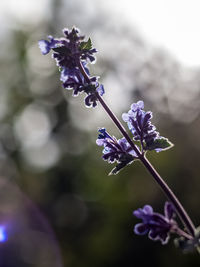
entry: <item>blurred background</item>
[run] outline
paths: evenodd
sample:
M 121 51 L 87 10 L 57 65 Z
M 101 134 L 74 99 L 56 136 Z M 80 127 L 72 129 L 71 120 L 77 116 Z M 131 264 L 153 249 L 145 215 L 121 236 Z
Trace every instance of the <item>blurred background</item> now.
M 145 100 L 145 109 L 154 111 L 153 122 L 163 136 L 167 137 L 176 145 L 172 150 L 158 154 L 153 152 L 148 155 L 149 159 L 174 191 L 189 213 L 197 226 L 200 222 L 199 203 L 199 164 L 200 144 L 199 140 L 200 124 L 200 75 L 199 0 L 170 0 L 166 1 L 156 0 L 146 1 L 122 0 L 0 0 L 0 204 L 0 266 L 5 267 L 25 266 L 46 267 L 106 267 L 163 266 L 199 266 L 200 259 L 197 253 L 185 254 L 174 247 L 173 240 L 165 246 L 134 234 L 132 229 L 138 220 L 132 216 L 132 211 L 149 203 L 157 211 L 162 212 L 166 198 L 151 177 L 138 161 L 122 171 L 118 176 L 106 176 L 113 167 L 102 160 L 102 148 L 96 147 L 97 127 L 106 127 L 111 134 L 121 137 L 100 106 L 95 109 L 85 109 L 82 97 L 72 98 L 71 92 L 63 89 L 59 80 L 59 73 L 51 56 L 42 56 L 37 45 L 38 39 L 44 39 L 49 34 L 60 37 L 64 27 L 77 26 L 87 37 L 91 36 L 94 45 L 99 51 L 96 65 L 91 66 L 90 71 L 99 76 L 106 89 L 105 100 L 120 118 L 122 112 L 126 112 L 134 101 Z

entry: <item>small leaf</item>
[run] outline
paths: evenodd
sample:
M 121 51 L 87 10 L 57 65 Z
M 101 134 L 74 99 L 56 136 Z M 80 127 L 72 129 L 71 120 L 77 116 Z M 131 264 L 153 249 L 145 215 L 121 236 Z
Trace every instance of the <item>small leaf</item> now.
M 87 42 L 81 42 L 80 44 L 80 48 L 79 46 L 80 50 L 88 50 L 92 49 L 92 43 L 90 37 Z
M 116 165 L 115 168 L 113 168 L 109 174 L 109 177 L 111 175 L 115 175 L 119 173 L 120 170 L 126 166 L 126 164 L 124 163 L 120 163 Z
M 120 171 L 126 166 L 132 163 L 134 160 L 132 156 L 131 156 L 125 160 L 123 160 L 114 167 L 109 174 L 110 175 L 115 175 L 119 173 L 119 171 Z
M 157 150 L 157 152 L 169 149 L 174 146 L 167 138 L 161 137 L 159 138 L 158 138 L 154 140 L 150 143 L 146 144 L 145 149 L 148 150 Z

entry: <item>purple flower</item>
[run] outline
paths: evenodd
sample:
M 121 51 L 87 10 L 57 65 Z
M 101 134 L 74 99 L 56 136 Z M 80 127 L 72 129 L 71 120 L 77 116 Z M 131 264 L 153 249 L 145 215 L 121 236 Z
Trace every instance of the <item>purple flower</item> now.
M 63 87 L 69 90 L 72 89 L 73 89 L 73 96 L 77 96 L 79 93 L 83 91 L 83 88 L 86 83 L 86 82 L 83 76 L 80 72 L 80 71 L 77 67 L 72 69 L 64 68 L 62 69 L 60 79 L 63 83 Z
M 98 138 L 96 142 L 98 146 L 104 146 L 103 153 L 103 159 L 111 163 L 117 162 L 118 163 L 116 167 L 112 170 L 110 174 L 116 174 L 123 168 L 127 165 L 131 163 L 135 159 L 138 157 L 130 145 L 125 138 L 120 138 L 122 139 L 117 140 L 114 136 L 112 137 L 108 134 L 105 128 L 100 128 L 99 130 L 99 134 Z
M 95 107 L 97 105 L 97 101 L 98 101 L 96 92 L 96 90 L 101 97 L 103 95 L 105 91 L 104 92 L 104 87 L 103 85 L 96 82 L 96 84 L 91 86 L 89 86 L 86 88 L 85 89 L 85 93 L 86 91 L 88 95 L 86 96 L 85 101 L 85 105 L 88 107 L 92 107 L 90 106 Z
M 91 77 L 88 69 L 87 64 L 95 61 L 94 53 L 98 51 L 94 48 L 92 48 L 92 44 L 90 38 L 85 43 L 84 36 L 79 35 L 79 30 L 76 28 L 72 28 L 72 30 L 65 29 L 63 30 L 64 36 L 63 38 L 56 39 L 51 36 L 48 37 L 49 40 L 41 40 L 38 42 L 40 50 L 44 55 L 48 54 L 53 49 L 53 55 L 52 55 L 61 71 L 61 75 L 60 79 L 63 83 L 63 87 L 70 90 L 71 88 L 73 91 L 73 96 L 76 96 L 80 93 L 85 92 L 87 95 L 85 101 L 86 106 L 91 107 L 95 107 L 98 101 L 97 94 L 102 96 L 104 92 L 103 86 L 97 83 L 98 77 Z M 80 66 L 81 63 L 82 69 Z
M 97 50 L 93 48 L 92 47 L 91 41 L 89 38 L 88 42 L 81 42 L 84 40 L 84 36 L 79 35 L 79 31 L 76 27 L 71 29 L 73 30 L 63 29 L 64 37 L 58 39 L 54 39 L 52 36 L 48 36 L 49 41 L 47 40 L 41 40 L 38 42 L 42 53 L 43 54 L 45 55 L 49 53 L 51 49 L 54 51 L 53 56 L 56 60 L 59 67 L 66 67 L 71 69 L 78 66 L 79 59 L 80 60 L 94 62 L 95 58 L 93 54 L 97 52 Z
M 138 218 L 143 220 L 143 222 L 141 223 L 136 224 L 134 228 L 134 232 L 139 235 L 143 235 L 148 234 L 149 238 L 153 240 L 160 240 L 162 244 L 166 244 L 168 242 L 170 235 L 170 233 L 174 231 L 175 228 L 177 228 L 177 224 L 175 220 L 173 218 L 175 214 L 175 212 L 174 208 L 171 203 L 167 202 L 165 204 L 164 211 L 164 215 L 154 212 L 152 207 L 150 205 L 146 205 L 142 208 L 144 209 L 139 208 L 132 213 Z
M 38 43 L 40 49 L 43 55 L 45 55 L 49 53 L 51 49 L 58 47 L 59 47 L 60 43 L 61 42 L 57 39 L 54 39 L 53 37 L 49 35 L 48 37 L 49 41 L 47 40 L 39 40 Z
M 142 101 L 138 101 L 137 103 L 133 103 L 130 110 L 126 113 L 122 114 L 122 118 L 127 124 L 133 135 L 134 140 L 140 142 L 143 150 L 154 150 L 158 152 L 165 150 L 171 147 L 172 147 L 172 143 L 171 143 L 165 138 L 158 135 L 160 134 L 156 131 L 156 127 L 150 122 L 153 116 L 151 111 L 145 112 L 144 109 L 144 102 Z

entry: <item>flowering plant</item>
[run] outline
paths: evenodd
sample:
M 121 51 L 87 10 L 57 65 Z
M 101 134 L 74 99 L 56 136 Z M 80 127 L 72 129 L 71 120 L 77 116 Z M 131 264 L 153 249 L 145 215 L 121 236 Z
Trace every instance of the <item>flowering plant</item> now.
M 64 37 L 58 39 L 48 35 L 48 40 L 39 40 L 39 46 L 43 55 L 47 54 L 52 50 L 52 57 L 55 59 L 60 71 L 60 79 L 64 88 L 73 91 L 73 96 L 77 96 L 85 92 L 85 106 L 95 108 L 99 102 L 122 134 L 122 138 L 118 139 L 107 132 L 105 128 L 99 128 L 99 134 L 96 142 L 98 146 L 103 146 L 103 159 L 111 163 L 116 163 L 116 166 L 111 170 L 110 174 L 116 174 L 128 165 L 133 163 L 136 160 L 140 160 L 165 193 L 168 199 L 164 207 L 164 215 L 153 211 L 153 208 L 149 205 L 145 205 L 143 209 L 139 208 L 133 212 L 134 216 L 143 221 L 135 225 L 134 232 L 139 235 L 143 235 L 148 234 L 149 238 L 153 240 L 159 240 L 163 244 L 167 243 L 171 234 L 177 234 L 178 238 L 175 239 L 175 243 L 184 250 L 191 250 L 195 249 L 200 250 L 200 230 L 196 229 L 193 223 L 183 207 L 172 191 L 147 159 L 146 155 L 147 151 L 153 151 L 160 152 L 173 147 L 173 144 L 166 138 L 161 136 L 151 121 L 153 116 L 151 111 L 144 111 L 144 101 L 139 101 L 132 104 L 130 110 L 126 113 L 122 114 L 122 118 L 127 124 L 132 135 L 132 139 L 123 126 L 104 101 L 102 97 L 105 92 L 103 85 L 98 82 L 99 77 L 91 76 L 88 65 L 95 62 L 95 58 L 94 54 L 98 51 L 93 47 L 90 37 L 86 42 L 84 36 L 82 36 L 77 28 L 73 27 L 71 30 L 63 29 Z M 184 227 L 182 230 L 175 219 L 177 215 L 182 222 Z

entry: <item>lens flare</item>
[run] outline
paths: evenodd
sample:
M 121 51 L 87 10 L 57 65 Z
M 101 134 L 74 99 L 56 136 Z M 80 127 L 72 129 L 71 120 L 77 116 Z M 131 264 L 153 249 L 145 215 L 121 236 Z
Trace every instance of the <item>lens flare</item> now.
M 6 241 L 7 239 L 7 235 L 6 230 L 4 226 L 0 226 L 0 241 L 1 243 Z

